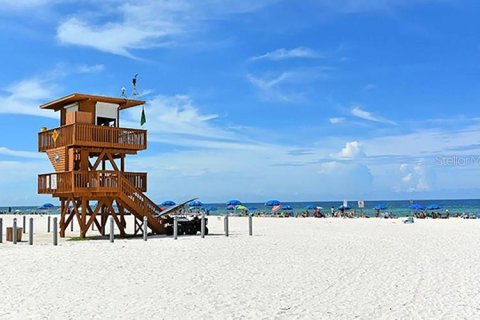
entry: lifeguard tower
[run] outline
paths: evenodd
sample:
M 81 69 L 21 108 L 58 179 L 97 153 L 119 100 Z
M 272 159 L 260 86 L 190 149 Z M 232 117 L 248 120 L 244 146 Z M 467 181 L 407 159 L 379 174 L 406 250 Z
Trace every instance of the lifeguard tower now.
M 48 109 L 60 113 L 60 127 L 48 130 L 44 127 L 38 135 L 38 151 L 46 153 L 56 172 L 38 175 L 38 194 L 50 194 L 61 202 L 60 236 L 65 238 L 65 231 L 73 219 L 77 219 L 80 230 L 80 237 L 85 237 L 92 224 L 96 225 L 100 233 L 104 235 L 108 217 L 112 216 L 122 236 L 124 236 L 126 227 L 125 214 L 131 213 L 135 218 L 135 234 L 142 230 L 143 217 L 147 217 L 148 226 L 154 233 L 165 234 L 164 220 L 158 218 L 162 210 L 143 193 L 147 191 L 147 174 L 143 172 L 126 172 L 125 160 L 127 155 L 134 155 L 138 152 L 147 148 L 147 130 L 120 128 L 120 111 L 132 107 L 143 105 L 145 101 L 81 94 L 75 93 L 42 105 L 40 109 Z

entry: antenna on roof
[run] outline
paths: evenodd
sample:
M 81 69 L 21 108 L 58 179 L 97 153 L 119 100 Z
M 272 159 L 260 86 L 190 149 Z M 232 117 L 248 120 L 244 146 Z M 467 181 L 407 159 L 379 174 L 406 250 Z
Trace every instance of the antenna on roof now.
M 132 80 L 132 94 L 133 96 L 137 96 L 138 94 L 137 89 L 136 85 L 137 87 L 137 82 L 138 74 L 135 74 Z

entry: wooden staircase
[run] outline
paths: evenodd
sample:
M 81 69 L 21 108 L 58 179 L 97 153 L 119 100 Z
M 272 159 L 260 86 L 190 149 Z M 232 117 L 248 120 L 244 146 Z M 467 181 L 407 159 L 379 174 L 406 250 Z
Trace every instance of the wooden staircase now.
M 154 233 L 161 234 L 165 234 L 165 226 L 162 222 L 162 220 L 157 218 L 163 210 L 159 207 L 140 190 L 137 188 L 119 172 L 118 176 L 119 180 L 119 198 L 125 208 L 137 218 L 143 221 L 143 217 L 147 217 L 148 226 Z

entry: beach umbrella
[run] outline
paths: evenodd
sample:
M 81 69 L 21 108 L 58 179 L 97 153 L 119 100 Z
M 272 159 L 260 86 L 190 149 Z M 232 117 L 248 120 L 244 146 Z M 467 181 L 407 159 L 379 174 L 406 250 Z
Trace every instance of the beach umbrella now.
M 379 204 L 375 206 L 374 209 L 377 210 L 386 210 L 387 208 L 387 206 L 383 204 Z
M 281 208 L 281 206 L 279 205 L 275 205 L 274 207 L 273 205 L 271 211 L 272 213 L 280 210 Z
M 282 210 L 288 210 L 286 211 L 292 210 L 292 207 L 289 205 L 284 205 L 283 207 L 282 205 Z
M 341 205 L 336 209 L 339 210 L 350 210 L 350 207 L 346 206 L 346 207 L 342 205 Z
M 271 207 L 278 206 L 280 205 L 280 201 L 276 200 L 268 200 L 265 204 L 265 206 L 269 206 Z
M 228 210 L 235 210 L 235 206 L 233 205 L 229 205 L 225 208 Z
M 412 204 L 407 208 L 415 210 L 424 210 L 424 207 L 422 205 L 418 204 Z
M 240 202 L 242 201 L 236 200 L 230 200 L 227 202 L 227 206 L 231 205 L 235 206 L 243 204 Z
M 246 210 L 244 211 L 248 210 L 248 208 L 242 205 L 237 205 L 235 208 L 238 210 Z
M 44 203 L 42 206 L 42 208 L 52 208 L 55 206 L 53 204 L 49 203 Z
M 161 206 L 173 206 L 177 204 L 173 201 L 171 200 L 167 200 L 163 202 L 162 201 Z
M 442 208 L 438 205 L 436 204 L 432 204 L 426 207 L 427 210 L 437 210 Z
M 254 211 L 258 209 L 257 208 L 253 206 L 249 206 L 247 209 L 250 211 Z
M 197 200 L 194 201 L 189 204 L 189 207 L 202 207 L 203 205 L 203 203 Z
M 307 204 L 306 209 L 311 210 L 313 210 L 317 208 L 315 205 L 308 205 Z

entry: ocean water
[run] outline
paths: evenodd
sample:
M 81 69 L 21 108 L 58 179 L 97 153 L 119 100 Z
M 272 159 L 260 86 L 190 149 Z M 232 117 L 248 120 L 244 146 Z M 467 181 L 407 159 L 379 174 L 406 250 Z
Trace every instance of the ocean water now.
M 381 204 L 386 205 L 387 209 L 382 211 L 391 212 L 399 216 L 407 216 L 415 212 L 408 208 L 411 203 L 411 200 L 379 200 L 377 201 L 364 201 L 364 209 L 359 209 L 357 205 L 357 201 L 348 201 L 348 206 L 357 213 L 361 212 L 369 216 L 374 216 L 375 212 L 374 207 Z M 480 213 L 480 199 L 465 199 L 463 200 L 419 200 L 417 201 L 412 201 L 425 207 L 434 203 L 442 208 L 434 211 L 444 213 L 447 208 L 452 216 L 456 213 L 463 213 L 476 214 Z M 330 213 L 332 205 L 335 209 L 343 204 L 343 201 L 310 201 L 306 202 L 282 202 L 281 205 L 291 205 L 292 211 L 300 213 L 306 210 L 307 205 L 315 205 L 323 208 L 321 212 Z M 244 206 L 248 207 L 252 206 L 257 208 L 256 212 L 261 211 L 269 214 L 271 207 L 267 207 L 262 203 L 243 203 Z M 215 206 L 219 209 L 210 213 L 213 215 L 223 214 L 228 211 L 225 203 L 212 203 L 207 205 Z M 308 211 L 312 213 L 313 209 Z
M 456 213 L 480 214 L 480 199 L 465 199 L 463 200 L 421 200 L 413 201 L 413 203 L 417 203 L 425 207 L 432 204 L 440 205 L 441 209 L 433 211 L 444 213 L 447 208 L 452 216 Z M 359 209 L 357 205 L 357 201 L 347 201 L 350 208 L 358 213 L 361 212 L 372 217 L 375 213 L 374 207 L 381 204 L 386 205 L 387 209 L 382 211 L 392 212 L 399 216 L 407 216 L 414 212 L 407 207 L 412 203 L 408 200 L 381 200 L 377 201 L 365 201 L 365 208 Z M 324 212 L 329 213 L 332 206 L 336 208 L 342 205 L 342 201 L 310 201 L 306 202 L 282 202 L 282 205 L 290 205 L 293 212 L 300 212 L 305 211 L 307 205 L 313 205 L 322 207 Z M 11 206 L 11 212 L 33 213 L 34 212 L 48 214 L 59 214 L 59 209 L 58 207 L 47 210 L 40 210 L 39 207 L 31 206 Z M 225 203 L 204 203 L 204 205 L 213 206 L 218 208 L 218 210 L 209 212 L 213 215 L 221 215 L 232 211 L 227 211 Z M 242 203 L 247 207 L 256 207 L 255 213 L 261 211 L 267 213 L 271 212 L 271 208 L 266 206 L 262 203 L 254 202 L 256 203 Z M 10 207 L 0 207 L 0 212 L 7 212 Z M 314 210 L 308 210 L 312 213 Z

